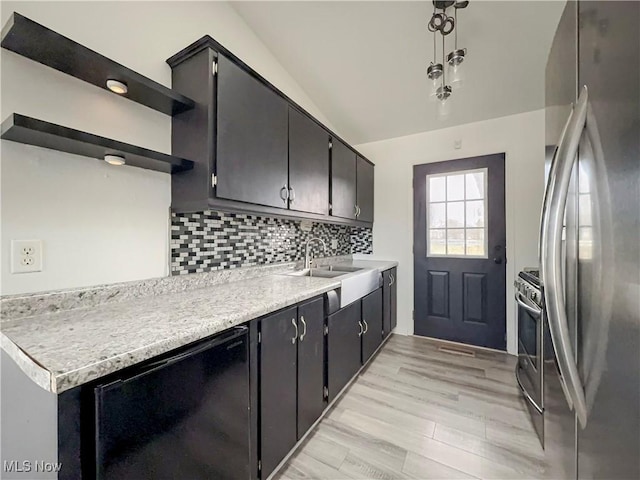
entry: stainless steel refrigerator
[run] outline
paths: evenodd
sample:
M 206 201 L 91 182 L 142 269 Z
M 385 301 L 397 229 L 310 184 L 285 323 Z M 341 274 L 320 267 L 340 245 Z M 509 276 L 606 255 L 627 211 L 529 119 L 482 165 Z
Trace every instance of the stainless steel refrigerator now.
M 568 1 L 558 27 L 546 69 L 546 143 L 555 150 L 547 182 L 541 225 L 540 258 L 545 307 L 545 337 L 549 339 L 544 365 L 545 451 L 555 478 L 640 479 L 640 1 Z

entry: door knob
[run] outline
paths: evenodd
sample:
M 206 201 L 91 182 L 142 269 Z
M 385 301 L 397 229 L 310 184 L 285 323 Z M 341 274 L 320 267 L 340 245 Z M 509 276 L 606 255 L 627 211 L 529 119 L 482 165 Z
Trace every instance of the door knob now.
M 503 263 L 502 262 L 502 258 L 501 257 L 497 257 L 493 259 L 494 263 L 499 264 Z

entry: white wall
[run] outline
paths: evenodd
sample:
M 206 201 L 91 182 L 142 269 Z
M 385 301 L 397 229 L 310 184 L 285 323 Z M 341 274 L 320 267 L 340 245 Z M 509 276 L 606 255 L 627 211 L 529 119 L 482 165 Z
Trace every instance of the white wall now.
M 374 258 L 395 260 L 399 261 L 398 278 L 398 325 L 396 331 L 402 334 L 413 334 L 412 312 L 413 308 L 413 208 L 412 185 L 413 165 L 504 152 L 506 157 L 507 294 L 507 348 L 510 353 L 517 353 L 517 329 L 513 284 L 517 272 L 526 266 L 538 265 L 537 249 L 539 221 L 544 187 L 544 109 L 515 115 L 361 145 L 356 147 L 376 164 L 375 187 L 375 221 L 373 231 Z M 454 140 L 462 140 L 461 150 L 454 149 Z
M 170 179 L 168 175 L 130 167 L 113 167 L 95 160 L 2 140 L 1 150 L 1 294 L 11 294 L 83 286 L 163 276 L 168 274 Z M 229 5 L 222 2 L 0 2 L 2 25 L 16 11 L 169 87 L 172 72 L 164 60 L 205 34 L 211 35 L 331 128 L 323 114 Z M 170 152 L 170 117 L 2 49 L 1 56 L 1 120 L 16 112 L 163 152 Z M 11 275 L 9 263 L 11 239 L 42 239 L 44 246 L 44 270 L 39 273 Z

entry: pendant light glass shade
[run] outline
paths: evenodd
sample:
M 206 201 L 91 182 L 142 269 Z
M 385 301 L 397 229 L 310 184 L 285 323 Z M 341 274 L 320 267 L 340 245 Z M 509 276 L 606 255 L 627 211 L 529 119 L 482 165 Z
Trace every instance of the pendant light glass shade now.
M 429 80 L 430 88 L 430 95 L 432 98 L 436 98 L 438 91 L 438 89 L 441 85 L 440 79 L 443 73 L 443 65 L 439 63 L 435 64 L 431 63 L 427 70 L 427 76 Z
M 441 85 L 438 89 L 437 93 L 438 105 L 438 117 L 442 118 L 448 116 L 451 110 L 450 105 L 450 98 L 452 90 L 450 86 L 446 85 Z
M 449 85 L 450 84 L 453 89 L 458 89 L 462 87 L 464 83 L 464 70 L 462 65 L 465 59 L 466 49 L 461 49 L 450 52 L 447 56 Z

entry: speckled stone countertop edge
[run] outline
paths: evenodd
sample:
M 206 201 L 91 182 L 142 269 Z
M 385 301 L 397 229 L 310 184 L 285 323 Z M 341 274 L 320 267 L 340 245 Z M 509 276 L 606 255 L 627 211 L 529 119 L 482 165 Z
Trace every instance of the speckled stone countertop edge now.
M 0 346 L 22 371 L 40 387 L 48 391 L 55 392 L 54 388 L 55 380 L 52 374 L 46 369 L 39 364 L 21 349 L 7 336 L 0 332 Z
M 221 270 L 195 274 L 170 276 L 110 284 L 33 293 L 0 296 L 0 325 L 15 320 L 80 308 L 92 308 L 106 303 L 127 301 L 151 295 L 162 295 L 196 289 L 285 272 L 300 267 L 301 262 L 287 262 L 277 264 L 263 265 Z M 351 255 L 323 258 L 326 264 L 347 262 L 351 260 Z

